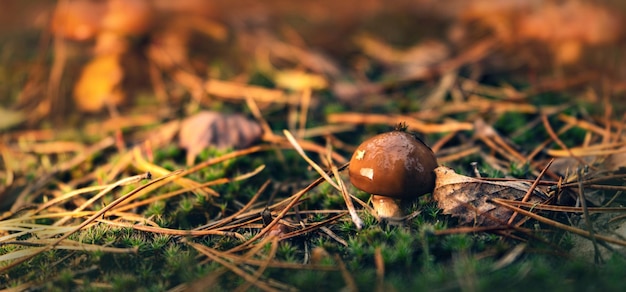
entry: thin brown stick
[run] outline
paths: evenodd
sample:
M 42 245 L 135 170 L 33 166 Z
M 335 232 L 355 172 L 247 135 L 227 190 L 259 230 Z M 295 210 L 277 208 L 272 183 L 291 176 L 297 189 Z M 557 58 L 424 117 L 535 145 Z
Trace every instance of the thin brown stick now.
M 385 292 L 384 285 L 385 270 L 384 259 L 382 253 L 381 247 L 380 246 L 375 249 L 374 257 L 374 261 L 376 269 L 376 287 L 375 291 L 380 292 Z
M 239 292 L 248 291 L 251 285 L 258 282 L 263 273 L 267 268 L 275 256 L 279 245 L 279 239 L 275 237 L 271 239 L 271 245 L 270 250 L 265 261 L 263 261 L 261 265 L 260 264 L 258 268 L 252 275 L 252 281 L 248 281 L 237 288 L 235 291 Z
M 201 230 L 207 228 L 217 228 L 235 220 L 237 217 L 249 209 L 257 201 L 260 196 L 265 190 L 271 181 L 267 179 L 264 183 L 248 202 L 239 210 L 229 216 L 224 218 L 217 222 L 212 222 L 208 224 L 196 228 L 193 230 Z
M 346 215 L 346 213 L 345 212 L 338 215 L 332 217 L 321 222 L 318 222 L 302 229 L 297 230 L 280 236 L 280 240 L 299 236 L 308 233 L 318 228 L 320 228 L 333 222 L 338 220 Z
M 608 94 L 608 90 L 604 90 L 603 103 L 604 109 L 605 109 L 603 117 L 605 125 L 605 131 L 603 135 L 602 136 L 602 143 L 608 143 L 612 140 L 611 137 L 611 117 L 613 113 L 613 108 L 612 104 L 609 100 L 609 97 L 605 94 Z M 603 89 L 606 89 L 606 82 L 603 83 L 603 84 L 605 88 Z
M 500 199 L 495 198 L 488 201 L 493 202 L 498 205 L 517 212 L 522 215 L 530 217 L 540 222 L 571 232 L 576 234 L 590 239 L 593 236 L 587 231 L 564 224 L 544 217 L 539 215 L 520 208 L 511 205 Z M 626 241 L 623 240 L 595 234 L 593 237 L 600 240 L 610 243 L 616 244 L 622 246 L 626 246 Z
M 253 276 L 249 274 L 237 266 L 237 265 L 223 259 L 215 254 L 214 255 L 213 249 L 207 247 L 196 243 L 189 242 L 187 243 L 212 260 L 220 264 L 239 276 L 243 278 L 247 281 L 251 283 L 260 289 L 264 291 L 279 291 L 272 287 L 268 283 L 261 281 L 255 280 Z
M 433 231 L 433 235 L 446 235 L 455 234 L 474 233 L 492 231 L 506 230 L 511 229 L 511 226 L 499 225 L 497 226 L 487 226 L 465 227 L 459 227 Z
M 563 149 L 567 151 L 570 155 L 570 156 L 574 158 L 582 165 L 587 165 L 587 163 L 573 153 L 562 141 L 554 131 L 551 126 L 548 120 L 547 115 L 543 114 L 542 113 L 541 117 L 545 128 L 550 137 Z
M 238 233 L 234 232 L 229 232 L 214 230 L 181 230 L 166 228 L 158 227 L 154 227 L 142 225 L 133 224 L 125 222 L 118 222 L 107 220 L 102 219 L 98 219 L 99 222 L 105 223 L 111 225 L 130 228 L 141 231 L 163 234 L 171 235 L 186 236 L 199 236 L 214 235 L 234 237 L 240 240 L 245 240 L 244 236 Z
M 345 282 L 347 291 L 354 292 L 358 291 L 358 289 L 355 280 L 347 269 L 344 262 L 338 254 L 335 254 L 334 257 L 333 257 L 338 267 Z
M 448 142 L 455 137 L 458 133 L 459 132 L 455 131 L 447 134 L 431 146 L 432 151 L 435 153 L 436 153 Z
M 601 136 L 605 134 L 605 132 L 604 128 L 602 128 L 596 125 L 586 121 L 582 121 L 577 119 L 577 118 L 564 114 L 559 114 L 558 116 L 559 120 L 560 120 L 566 123 L 571 124 L 578 127 L 592 132 Z M 613 137 L 616 138 L 618 137 Z
M 564 212 L 573 213 L 582 213 L 583 209 L 579 207 L 574 207 L 553 205 L 532 203 L 526 202 L 522 202 L 515 200 L 501 199 L 497 199 L 503 202 L 511 205 L 520 207 L 524 207 L 537 210 L 548 211 Z M 589 213 L 597 213 L 620 212 L 626 212 L 626 207 L 588 207 L 587 209 Z
M 401 122 L 405 122 L 408 127 L 408 129 L 422 133 L 436 133 L 473 130 L 475 126 L 471 123 L 468 123 L 452 121 L 441 124 L 429 124 L 409 116 L 401 116 L 403 115 L 394 116 L 378 114 L 350 113 L 339 113 L 335 114 L 330 114 L 327 118 L 328 123 L 371 124 L 385 124 L 390 126 L 394 126 Z
M 579 166 L 577 170 L 577 177 L 579 185 L 579 189 L 578 191 L 580 203 L 583 210 L 584 221 L 590 235 L 590 237 L 594 247 L 594 256 L 595 262 L 599 264 L 603 261 L 600 254 L 597 242 L 595 235 L 595 231 L 593 227 L 589 213 L 587 209 L 587 202 L 586 198 L 584 194 L 584 189 L 581 182 L 582 180 L 582 167 L 584 166 Z
M 531 194 L 533 193 L 539 182 L 551 165 L 555 159 L 551 159 L 541 172 L 537 177 L 522 199 L 521 201 L 523 202 L 527 202 L 530 198 Z M 518 213 L 514 212 L 508 222 L 508 224 L 512 224 L 517 214 Z M 516 226 L 521 226 L 521 222 Z

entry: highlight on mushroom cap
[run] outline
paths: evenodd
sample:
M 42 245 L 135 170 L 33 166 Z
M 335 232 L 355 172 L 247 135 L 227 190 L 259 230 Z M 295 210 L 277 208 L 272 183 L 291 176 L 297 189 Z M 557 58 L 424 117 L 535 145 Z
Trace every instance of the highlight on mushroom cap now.
M 363 142 L 354 153 L 350 161 L 349 172 L 351 182 L 356 187 L 371 194 L 399 198 L 416 197 L 433 191 L 435 179 L 435 175 L 433 171 L 437 166 L 435 155 L 429 147 L 410 133 L 400 130 L 396 130 L 377 135 Z

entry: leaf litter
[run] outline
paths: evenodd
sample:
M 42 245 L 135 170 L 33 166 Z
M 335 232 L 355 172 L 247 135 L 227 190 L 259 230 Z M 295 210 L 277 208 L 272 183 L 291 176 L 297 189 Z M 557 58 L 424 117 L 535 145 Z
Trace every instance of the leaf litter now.
M 342 178 L 345 159 L 361 139 L 379 129 L 405 121 L 410 130 L 425 135 L 441 162 L 434 194 L 415 202 L 413 213 L 400 221 L 415 239 L 410 245 L 425 254 L 423 261 L 404 256 L 406 261 L 426 267 L 447 259 L 428 244 L 433 234 L 444 241 L 451 234 L 492 233 L 511 246 L 502 258 L 494 246 L 481 250 L 496 262 L 493 272 L 509 267 L 533 252 L 532 246 L 564 241 L 568 233 L 588 238 L 588 258 L 602 263 L 602 258 L 623 253 L 625 243 L 618 233 L 623 229 L 623 121 L 620 105 L 624 84 L 605 76 L 624 76 L 615 64 L 600 73 L 567 66 L 587 66 L 600 51 L 622 38 L 620 13 L 603 4 L 582 2 L 466 1 L 434 5 L 420 0 L 421 9 L 387 6 L 417 18 L 446 19 L 449 25 L 425 36 L 413 25 L 402 46 L 371 17 L 380 12 L 380 0 L 337 7 L 307 4 L 260 9 L 255 5 L 233 9 L 228 3 L 113 1 L 60 1 L 51 15 L 54 60 L 49 72 L 44 61 L 33 67 L 11 113 L 23 113 L 18 121 L 8 121 L 2 133 L 2 207 L 0 245 L 3 249 L 1 269 L 7 276 L 0 279 L 1 286 L 40 287 L 49 278 L 60 284 L 59 276 L 35 277 L 21 270 L 55 249 L 78 249 L 147 257 L 145 245 L 117 247 L 83 241 L 92 231 L 121 228 L 145 240 L 163 236 L 175 247 L 198 252 L 194 263 L 199 267 L 218 266 L 210 272 L 161 284 L 171 290 L 208 289 L 235 277 L 239 280 L 225 285 L 232 289 L 291 290 L 307 288 L 275 270 L 339 272 L 333 288 L 394 287 L 398 263 L 387 247 L 395 241 L 382 242 L 367 236 L 381 229 L 367 202 Z M 72 144 L 54 143 L 67 138 L 67 132 L 41 129 L 48 117 L 61 116 L 72 109 L 97 121 L 76 127 Z M 279 29 L 263 21 L 290 19 L 289 12 L 308 16 L 314 25 L 328 20 L 337 28 L 316 33 L 285 25 Z M 502 174 L 527 169 L 519 178 L 470 177 L 462 174 L 469 160 L 478 161 L 473 173 Z M 144 101 L 133 91 L 146 79 L 156 98 L 142 109 Z M 193 224 L 174 224 L 157 210 L 176 208 L 178 218 L 194 219 Z M 355 255 L 359 241 L 377 244 L 366 260 Z M 187 150 L 185 158 L 172 154 L 175 163 L 161 160 L 164 149 Z M 460 288 L 472 289 L 473 276 L 453 274 Z M 375 269 L 376 280 L 362 280 L 359 269 Z M 341 198 L 341 204 L 316 203 L 320 192 L 327 198 Z M 546 95 L 571 94 L 557 106 Z M 295 261 L 284 257 L 289 246 L 299 248 Z M 578 102 L 595 103 L 602 112 L 590 112 Z M 77 266 L 71 272 L 76 284 L 85 280 Z M 236 112 L 245 104 L 256 120 Z M 214 151 L 205 161 L 195 160 L 202 151 Z M 149 118 L 133 120 L 133 107 Z M 150 172 L 155 179 L 147 183 L 137 181 Z M 36 165 L 36 172 L 15 161 Z M 113 284 L 90 281 L 109 289 Z M 531 139 L 514 139 L 530 132 Z M 146 76 L 133 76 L 144 69 Z

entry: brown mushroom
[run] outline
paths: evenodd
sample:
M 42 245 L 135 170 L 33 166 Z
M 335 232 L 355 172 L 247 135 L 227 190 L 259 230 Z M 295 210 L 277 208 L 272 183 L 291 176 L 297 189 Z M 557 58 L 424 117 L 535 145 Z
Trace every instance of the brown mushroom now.
M 400 217 L 403 213 L 395 200 L 415 198 L 430 192 L 434 189 L 435 179 L 434 169 L 438 166 L 435 155 L 427 145 L 415 136 L 405 131 L 406 127 L 400 125 L 396 130 L 375 136 L 363 142 L 354 153 L 350 161 L 349 170 L 350 181 L 356 188 L 372 194 L 372 203 L 380 218 Z

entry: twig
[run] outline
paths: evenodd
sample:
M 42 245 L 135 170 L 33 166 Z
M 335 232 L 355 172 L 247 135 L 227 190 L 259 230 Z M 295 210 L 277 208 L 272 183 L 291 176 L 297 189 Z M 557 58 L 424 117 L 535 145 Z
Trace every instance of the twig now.
M 328 115 L 327 120 L 330 123 L 370 124 L 384 124 L 392 126 L 404 121 L 407 125 L 409 130 L 425 133 L 436 133 L 462 131 L 469 131 L 474 129 L 474 125 L 471 123 L 451 121 L 441 124 L 436 124 L 426 123 L 412 117 L 399 115 L 394 116 L 378 114 L 348 113 L 342 113 L 338 114 L 332 114 Z
M 503 200 L 495 198 L 488 201 L 492 202 L 498 205 L 517 212 L 522 215 L 530 217 L 540 222 L 568 231 L 587 238 L 591 239 L 592 237 L 606 242 L 615 244 L 626 247 L 626 241 L 623 240 L 595 234 L 596 235 L 592 235 L 587 231 L 564 224 L 544 217 L 539 215 L 511 205 L 507 203 Z
M 524 196 L 521 201 L 522 202 L 527 202 L 530 198 L 531 195 L 534 191 L 543 176 L 549 168 L 553 162 L 555 160 L 553 159 L 552 158 L 537 177 Z M 508 222 L 508 224 L 512 224 L 517 214 L 518 213 L 514 212 Z M 520 227 L 522 222 L 521 222 L 516 225 Z
M 560 139 L 554 131 L 551 126 L 547 118 L 547 115 L 543 114 L 542 116 L 541 114 L 542 121 L 547 132 L 550 136 L 561 148 L 565 150 L 569 153 L 571 157 L 575 158 L 581 165 L 587 165 L 587 163 L 573 153 Z
M 600 263 L 603 262 L 598 248 L 594 230 L 587 207 L 587 202 L 586 198 L 584 194 L 584 189 L 582 185 L 582 166 L 579 166 L 577 170 L 577 176 L 579 184 L 579 190 L 578 192 L 581 205 L 586 226 L 588 229 L 589 234 L 594 247 L 594 258 L 596 263 Z

